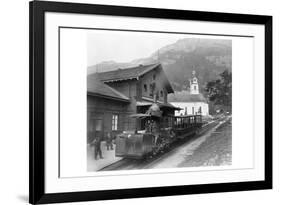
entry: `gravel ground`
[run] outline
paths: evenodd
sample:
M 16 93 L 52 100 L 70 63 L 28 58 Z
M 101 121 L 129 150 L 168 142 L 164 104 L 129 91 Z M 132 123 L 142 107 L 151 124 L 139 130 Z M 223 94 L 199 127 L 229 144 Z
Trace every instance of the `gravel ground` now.
M 186 159 L 177 167 L 189 167 L 210 166 L 231 165 L 232 159 L 232 126 L 231 119 L 226 122 L 217 128 L 206 141 L 201 144 L 194 152 L 191 156 L 187 156 Z

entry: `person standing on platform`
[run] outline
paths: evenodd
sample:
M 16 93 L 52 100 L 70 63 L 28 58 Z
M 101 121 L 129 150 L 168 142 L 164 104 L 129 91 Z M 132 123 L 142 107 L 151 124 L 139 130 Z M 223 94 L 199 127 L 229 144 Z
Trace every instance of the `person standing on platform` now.
M 113 141 L 112 143 L 113 140 L 110 132 L 108 132 L 106 138 L 106 142 L 107 150 L 110 150 L 108 149 L 113 150 Z
M 98 155 L 100 159 L 103 159 L 101 148 L 101 138 L 102 137 L 98 136 L 94 139 L 93 145 L 94 143 L 95 155 L 95 160 L 99 159 L 98 158 Z

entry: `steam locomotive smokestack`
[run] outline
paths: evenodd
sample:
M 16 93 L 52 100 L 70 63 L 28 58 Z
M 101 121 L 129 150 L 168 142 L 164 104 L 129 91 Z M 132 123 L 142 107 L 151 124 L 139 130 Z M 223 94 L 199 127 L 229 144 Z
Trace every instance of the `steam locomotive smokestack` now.
M 156 103 L 157 101 L 157 97 L 155 93 L 153 96 L 153 102 Z

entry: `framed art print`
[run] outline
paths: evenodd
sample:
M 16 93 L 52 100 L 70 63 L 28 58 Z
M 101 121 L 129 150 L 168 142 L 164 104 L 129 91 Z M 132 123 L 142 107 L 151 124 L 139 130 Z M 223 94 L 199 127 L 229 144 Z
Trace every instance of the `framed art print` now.
M 145 8 L 34 1 L 30 3 L 30 203 L 51 203 L 129 198 L 264 189 L 272 189 L 272 17 L 268 16 Z

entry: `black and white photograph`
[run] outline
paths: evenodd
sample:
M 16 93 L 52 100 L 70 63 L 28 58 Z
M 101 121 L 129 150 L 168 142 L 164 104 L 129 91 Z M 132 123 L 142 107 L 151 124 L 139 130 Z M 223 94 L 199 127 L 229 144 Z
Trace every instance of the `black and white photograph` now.
M 261 131 L 253 129 L 255 123 L 260 122 L 261 118 L 254 118 L 254 113 L 262 114 L 257 107 L 261 107 L 263 102 L 255 98 L 261 94 L 257 91 L 262 89 L 261 78 L 262 57 L 260 52 L 255 53 L 254 50 L 263 44 L 255 44 L 256 29 L 249 33 L 247 27 L 218 24 L 199 24 L 195 22 L 169 22 L 170 28 L 166 29 L 162 21 L 146 20 L 150 28 L 141 29 L 140 25 L 145 19 L 132 19 L 113 17 L 92 17 L 82 16 L 83 26 L 62 26 L 53 32 L 60 40 L 51 48 L 59 52 L 47 52 L 47 55 L 59 60 L 59 72 L 47 72 L 48 79 L 59 77 L 58 91 L 54 86 L 47 91 L 47 96 L 52 96 L 57 90 L 59 98 L 50 98 L 50 106 L 59 102 L 58 118 L 59 122 L 58 142 L 49 131 L 49 142 L 59 146 L 58 154 L 59 160 L 56 168 L 60 179 L 73 179 L 83 177 L 96 183 L 102 183 L 98 187 L 107 189 L 133 187 L 158 186 L 160 181 L 166 185 L 184 183 L 193 184 L 235 181 L 242 179 L 262 177 L 261 161 L 262 153 Z M 48 124 L 54 128 L 58 125 L 48 116 Z M 50 15 L 49 22 L 56 22 L 58 15 Z M 129 176 L 128 185 L 119 184 Z M 48 67 L 53 68 L 55 61 L 49 61 Z M 113 177 L 115 181 L 110 185 L 101 181 L 111 181 Z M 163 180 L 166 175 L 172 175 L 171 180 Z M 210 32 L 212 27 L 216 28 L 217 33 Z M 262 131 L 263 126 L 255 126 Z M 56 172 L 49 170 L 50 175 Z M 55 154 L 50 157 L 55 160 Z M 89 189 L 86 183 L 85 190 Z
M 133 31 L 88 29 L 87 34 L 87 77 L 87 120 L 87 143 L 85 147 L 87 151 L 87 171 L 91 172 L 173 168 L 231 166 L 232 162 L 232 40 L 219 36 Z

